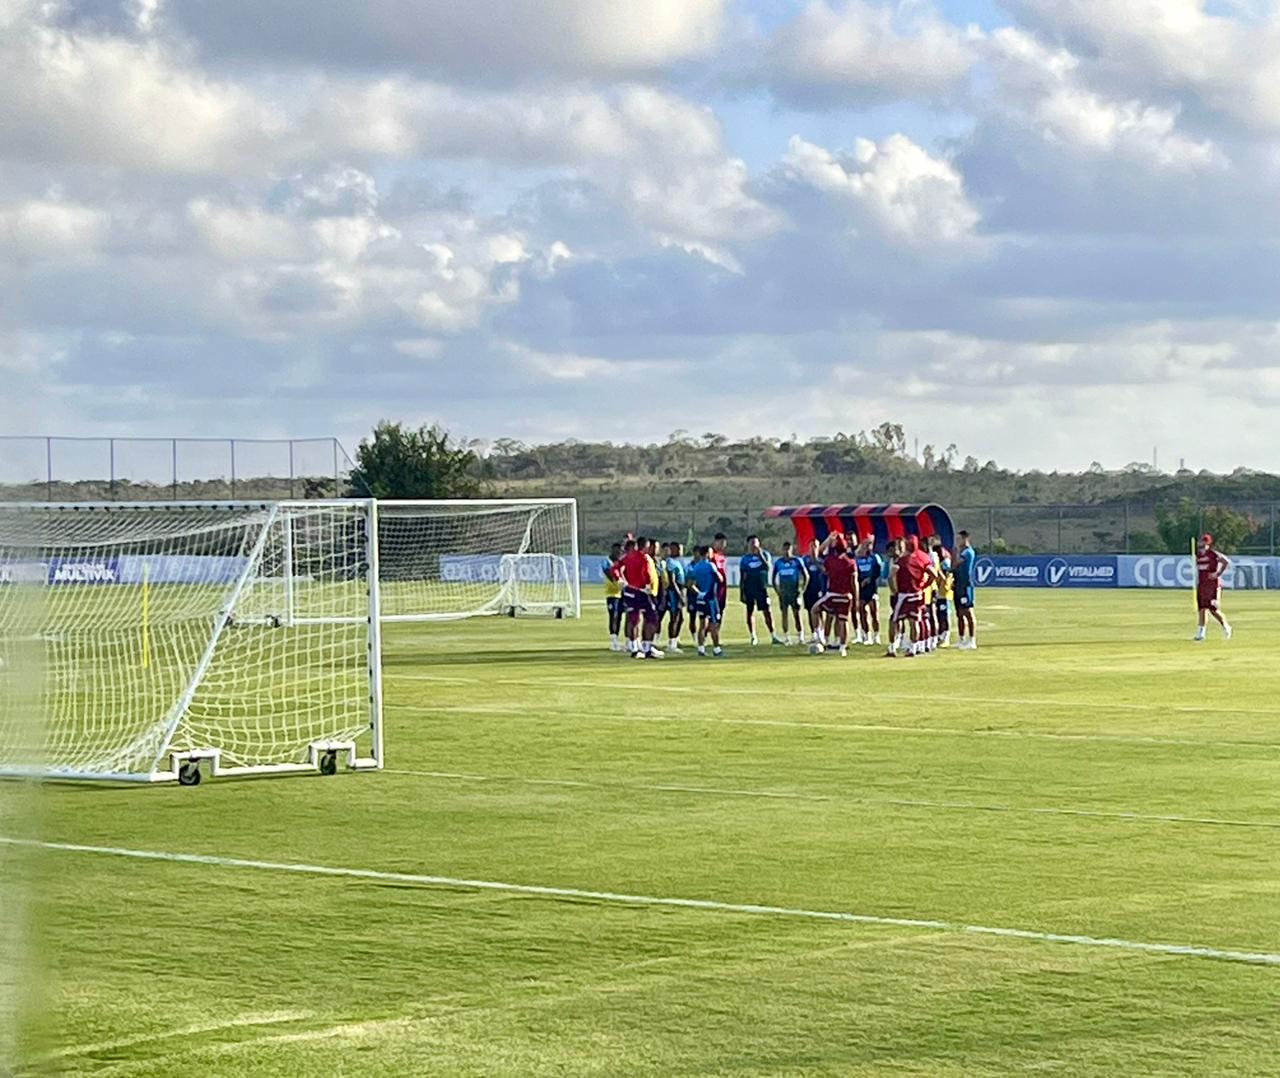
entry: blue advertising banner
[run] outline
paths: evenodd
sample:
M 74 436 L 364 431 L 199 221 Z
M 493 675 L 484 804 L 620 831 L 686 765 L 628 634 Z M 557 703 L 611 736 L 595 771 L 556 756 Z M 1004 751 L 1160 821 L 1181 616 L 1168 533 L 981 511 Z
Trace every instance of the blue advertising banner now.
M 1119 579 L 1117 557 L 1108 555 L 1032 555 L 1024 556 L 1002 555 L 980 555 L 975 566 L 975 585 L 979 587 L 1024 587 L 1079 588 L 1116 587 Z
M 1118 558 L 1119 586 L 1131 588 L 1158 588 L 1191 590 L 1195 579 L 1195 568 L 1189 555 L 1152 555 L 1122 556 Z M 1223 578 L 1223 586 L 1229 589 L 1274 589 L 1280 586 L 1280 558 L 1231 555 L 1231 564 Z

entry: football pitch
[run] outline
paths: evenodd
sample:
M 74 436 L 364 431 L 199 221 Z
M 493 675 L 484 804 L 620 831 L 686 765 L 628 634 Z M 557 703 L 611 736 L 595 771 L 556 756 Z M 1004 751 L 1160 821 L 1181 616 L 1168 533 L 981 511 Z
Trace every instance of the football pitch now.
M 980 650 L 887 662 L 876 648 L 852 648 L 848 659 L 745 644 L 739 608 L 727 614 L 728 657 L 642 663 L 609 653 L 599 604 L 579 622 L 491 619 L 385 629 L 386 772 L 211 783 L 191 789 L 51 785 L 42 793 L 34 1021 L 25 1044 L 30 1073 L 138 1075 L 769 1075 L 1276 1074 L 1280 1008 L 1280 600 L 1263 593 L 1227 593 L 1236 639 L 1192 644 L 1191 596 L 1166 592 L 986 591 L 979 593 Z

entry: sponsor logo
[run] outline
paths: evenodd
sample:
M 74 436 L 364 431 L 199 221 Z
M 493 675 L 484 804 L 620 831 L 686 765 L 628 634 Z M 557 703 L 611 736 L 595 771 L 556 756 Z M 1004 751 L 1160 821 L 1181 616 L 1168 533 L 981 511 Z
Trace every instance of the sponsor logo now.
M 977 561 L 975 567 L 975 580 L 978 585 L 985 585 L 992 577 L 996 567 L 993 562 L 989 559 L 984 558 Z
M 1067 580 L 1070 568 L 1065 560 L 1060 558 L 1054 558 L 1045 565 L 1045 575 L 1046 581 L 1050 587 L 1059 587 Z
M 116 559 L 96 560 L 65 560 L 55 559 L 49 565 L 48 584 L 115 584 L 121 582 L 119 564 Z

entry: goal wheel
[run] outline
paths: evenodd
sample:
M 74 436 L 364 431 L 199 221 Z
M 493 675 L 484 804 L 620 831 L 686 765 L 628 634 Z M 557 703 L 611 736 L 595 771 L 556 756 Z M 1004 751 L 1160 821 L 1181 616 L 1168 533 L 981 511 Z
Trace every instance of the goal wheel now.
M 322 753 L 319 758 L 318 765 L 319 770 L 322 775 L 330 776 L 336 774 L 337 770 L 337 752 L 330 750 Z
M 180 765 L 178 773 L 178 781 L 181 786 L 196 786 L 200 784 L 202 776 L 198 762 L 192 761 L 187 761 Z
M 562 620 L 564 617 L 564 608 L 560 607 L 556 607 L 554 613 L 554 618 L 557 620 Z

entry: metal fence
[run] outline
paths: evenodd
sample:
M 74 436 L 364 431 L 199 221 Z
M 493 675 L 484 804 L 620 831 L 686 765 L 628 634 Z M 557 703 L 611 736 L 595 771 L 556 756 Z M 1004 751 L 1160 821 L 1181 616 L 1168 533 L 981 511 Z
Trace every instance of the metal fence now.
M 948 507 L 957 528 L 969 530 L 975 544 L 987 552 L 1080 554 L 1168 553 L 1158 534 L 1156 506 L 1152 504 L 1122 503 L 1098 505 L 1001 505 Z M 710 507 L 653 506 L 612 509 L 600 506 L 595 498 L 579 507 L 582 550 L 602 550 L 627 532 L 671 540 L 707 542 L 716 532 L 726 533 L 732 549 L 738 549 L 749 533 L 758 533 L 767 547 L 775 549 L 794 534 L 787 520 L 763 519 L 764 506 Z M 1238 549 L 1242 553 L 1273 556 L 1280 552 L 1280 502 L 1255 502 L 1213 506 L 1232 509 L 1247 518 L 1254 527 L 1250 536 Z
M 353 462 L 339 441 L 333 438 L 303 439 L 108 438 L 0 436 L 0 501 L 83 501 L 333 497 L 345 493 Z

